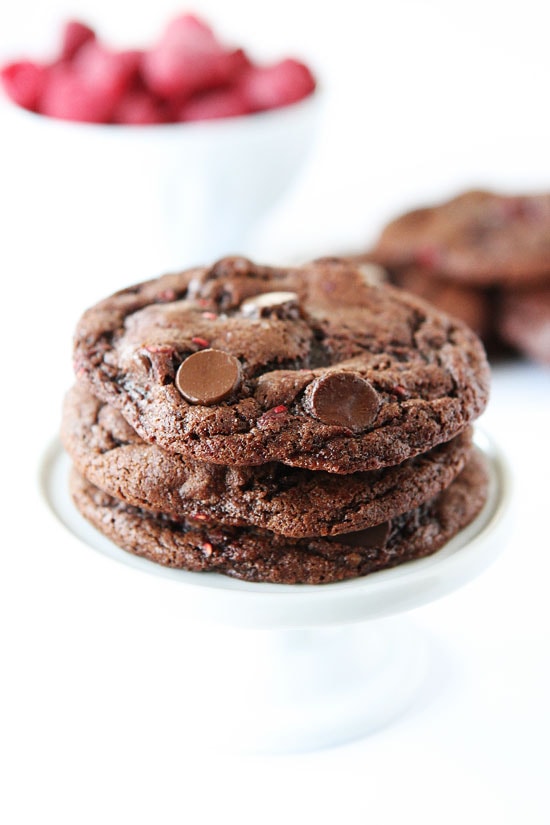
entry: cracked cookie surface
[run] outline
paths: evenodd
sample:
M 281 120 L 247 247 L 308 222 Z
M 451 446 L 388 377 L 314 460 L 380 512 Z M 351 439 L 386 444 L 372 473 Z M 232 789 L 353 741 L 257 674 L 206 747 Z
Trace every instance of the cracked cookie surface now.
M 165 513 L 173 519 L 187 518 L 236 526 L 250 525 L 290 536 L 332 535 L 370 527 L 417 506 L 434 496 L 450 484 L 463 468 L 472 451 L 471 430 L 467 431 L 423 454 L 394 467 L 345 475 L 295 468 L 275 462 L 257 466 L 224 466 L 188 460 L 143 441 L 116 410 L 95 398 L 85 389 L 76 384 L 66 395 L 61 432 L 64 445 L 80 473 L 97 487 L 131 505 Z
M 229 258 L 209 267 L 168 275 L 119 292 L 85 312 L 75 334 L 75 371 L 95 396 L 117 409 L 145 441 L 181 455 L 210 463 L 246 465 L 276 461 L 295 466 L 350 474 L 397 464 L 454 437 L 482 412 L 488 399 L 489 375 L 485 353 L 477 337 L 465 326 L 414 297 L 365 279 L 359 267 L 338 259 L 324 259 L 293 270 L 258 266 L 243 258 Z M 205 376 L 214 358 L 225 352 L 231 373 L 229 382 L 216 362 L 211 381 L 189 395 L 185 381 L 176 381 L 183 363 L 201 351 Z M 195 369 L 192 379 L 196 384 L 201 372 Z
M 186 521 L 177 522 L 125 504 L 95 487 L 74 469 L 71 479 L 71 492 L 77 508 L 97 529 L 125 550 L 165 566 L 196 571 L 211 571 L 250 581 L 292 584 L 320 584 L 358 577 L 434 553 L 476 517 L 487 497 L 488 477 L 484 458 L 476 452 L 464 469 L 446 490 L 420 507 L 392 519 L 382 527 L 335 537 L 290 538 L 252 528 L 232 528 L 219 525 L 198 526 Z

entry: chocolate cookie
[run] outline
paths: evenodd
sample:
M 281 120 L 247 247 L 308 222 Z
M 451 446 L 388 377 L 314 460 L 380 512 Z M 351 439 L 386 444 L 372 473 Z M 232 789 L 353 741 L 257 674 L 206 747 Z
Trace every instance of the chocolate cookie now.
M 445 203 L 429 208 L 416 209 L 397 218 L 384 229 L 371 254 L 374 260 L 391 268 L 417 266 L 427 273 L 433 273 L 464 284 L 489 285 L 540 282 L 550 276 L 550 194 L 522 196 L 510 196 L 481 191 L 469 191 Z
M 63 413 L 62 440 L 77 469 L 95 486 L 131 505 L 163 513 L 176 520 L 185 518 L 236 526 L 251 525 L 288 536 L 333 535 L 369 527 L 418 506 L 448 486 L 463 468 L 472 451 L 470 430 L 420 456 L 412 458 L 398 466 L 362 473 L 339 475 L 296 468 L 273 462 L 264 465 L 227 467 L 188 460 L 143 441 L 116 410 L 93 397 L 77 384 L 66 396 Z
M 486 500 L 488 479 L 483 459 L 477 453 L 449 487 L 429 502 L 416 509 L 369 530 L 334 537 L 293 539 L 253 528 L 206 527 L 184 521 L 178 522 L 125 504 L 94 487 L 74 470 L 71 482 L 71 490 L 77 508 L 99 530 L 125 550 L 167 566 L 195 571 L 214 571 L 245 580 L 261 582 L 319 584 L 357 577 L 431 554 L 440 548 L 478 514 Z
M 503 293 L 500 322 L 500 333 L 507 342 L 535 360 L 550 365 L 550 284 L 521 290 L 507 290 Z
M 257 266 L 242 258 L 224 259 L 213 266 L 170 275 L 121 291 L 84 313 L 75 336 L 75 371 L 96 396 L 118 409 L 144 440 L 187 457 L 220 464 L 261 464 L 272 460 L 316 470 L 349 473 L 397 464 L 455 436 L 480 414 L 488 399 L 489 371 L 480 341 L 466 326 L 434 310 L 430 305 L 389 286 L 373 284 L 359 268 L 340 260 L 325 259 L 294 270 Z
M 419 296 L 428 301 L 442 311 L 463 321 L 486 342 L 492 340 L 495 334 L 494 325 L 494 320 L 497 298 L 492 289 L 459 284 L 448 279 L 426 271 L 416 266 L 410 266 L 393 272 L 391 278 L 392 283 Z

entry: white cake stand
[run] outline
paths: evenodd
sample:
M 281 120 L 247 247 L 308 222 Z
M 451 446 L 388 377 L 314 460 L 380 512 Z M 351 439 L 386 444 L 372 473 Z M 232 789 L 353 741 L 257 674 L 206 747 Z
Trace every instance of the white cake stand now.
M 215 684 L 223 684 L 224 708 L 215 719 L 215 702 L 212 706 L 210 733 L 214 731 L 216 744 L 240 750 L 283 752 L 308 750 L 340 744 L 381 728 L 410 705 L 425 678 L 428 663 L 424 641 L 404 617 L 388 618 L 442 597 L 479 575 L 497 556 L 505 543 L 510 487 L 509 474 L 500 453 L 486 435 L 477 432 L 476 447 L 486 455 L 490 469 L 490 493 L 486 505 L 476 520 L 434 555 L 352 581 L 316 586 L 296 586 L 246 583 L 217 574 L 202 574 L 166 568 L 122 551 L 91 526 L 76 510 L 68 493 L 69 460 L 57 441 L 48 451 L 42 465 L 41 481 L 43 493 L 54 514 L 80 541 L 113 560 L 156 576 L 168 577 L 182 588 L 182 617 L 186 621 L 214 620 L 224 626 L 223 633 L 209 637 L 208 661 L 221 663 Z

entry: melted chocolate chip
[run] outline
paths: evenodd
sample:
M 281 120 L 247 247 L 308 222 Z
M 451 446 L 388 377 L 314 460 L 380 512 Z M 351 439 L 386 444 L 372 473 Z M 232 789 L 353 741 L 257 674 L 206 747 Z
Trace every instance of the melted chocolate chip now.
M 239 386 L 241 375 L 240 363 L 237 358 L 223 351 L 214 349 L 204 349 L 193 354 L 182 363 L 177 372 L 175 382 L 177 388 L 184 398 L 192 404 L 210 405 L 218 403 L 229 396 Z
M 368 548 L 384 548 L 390 533 L 391 523 L 388 521 L 366 529 L 354 532 L 327 537 L 329 541 L 355 547 Z
M 345 427 L 354 431 L 360 431 L 372 424 L 376 417 L 379 405 L 379 398 L 377 392 L 369 382 L 357 375 L 347 372 L 332 372 L 318 379 L 312 383 L 306 392 L 306 402 L 314 416 L 326 424 Z
M 295 292 L 283 291 L 275 291 L 258 295 L 244 301 L 241 306 L 241 311 L 244 316 L 252 318 L 256 318 L 277 317 L 281 319 L 286 318 L 297 318 L 299 314 L 298 296 Z

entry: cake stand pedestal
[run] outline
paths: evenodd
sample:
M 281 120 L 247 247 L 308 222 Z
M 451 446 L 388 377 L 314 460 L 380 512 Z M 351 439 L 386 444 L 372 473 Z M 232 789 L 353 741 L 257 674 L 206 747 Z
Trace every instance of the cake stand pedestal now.
M 490 493 L 485 507 L 473 523 L 432 556 L 346 582 L 315 586 L 293 586 L 247 583 L 216 574 L 200 574 L 165 568 L 122 551 L 87 523 L 76 510 L 68 493 L 69 460 L 57 443 L 49 449 L 42 466 L 41 483 L 44 496 L 55 516 L 82 542 L 114 560 L 152 575 L 167 577 L 182 590 L 182 621 L 205 622 L 205 654 L 194 670 L 193 685 L 181 689 L 196 691 L 202 708 L 208 708 L 204 742 L 238 751 L 271 752 L 304 751 L 341 744 L 383 727 L 412 704 L 425 679 L 429 659 L 424 638 L 402 614 L 452 592 L 479 574 L 496 558 L 505 543 L 510 489 L 509 476 L 501 454 L 484 434 L 476 434 L 476 444 L 489 461 Z M 216 633 L 207 633 L 212 621 L 217 623 Z

